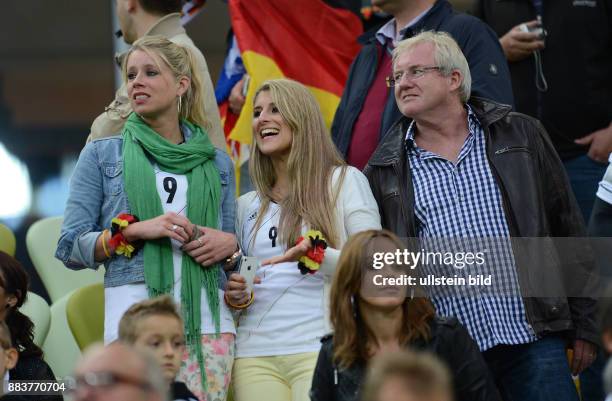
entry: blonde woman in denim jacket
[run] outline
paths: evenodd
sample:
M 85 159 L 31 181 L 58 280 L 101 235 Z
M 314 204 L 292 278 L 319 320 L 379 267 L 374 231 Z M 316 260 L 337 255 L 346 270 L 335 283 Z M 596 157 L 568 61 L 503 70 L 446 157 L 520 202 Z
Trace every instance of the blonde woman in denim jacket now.
M 103 263 L 105 267 L 105 342 L 116 340 L 119 318 L 131 304 L 159 294 L 172 293 L 181 306 L 184 319 L 187 344 L 175 344 L 185 349 L 180 378 L 202 400 L 224 399 L 233 360 L 235 329 L 231 314 L 223 301 L 225 276 L 221 265 L 237 251 L 237 242 L 234 233 L 234 180 L 232 164 L 225 152 L 214 148 L 203 128 L 206 124 L 201 106 L 201 81 L 188 50 L 161 37 L 152 36 L 136 41 L 125 58 L 123 72 L 133 110 L 121 135 L 93 141 L 83 149 L 74 173 L 56 256 L 70 269 L 94 268 Z M 131 220 L 122 213 L 132 215 L 140 220 L 119 228 L 120 220 Z M 131 257 L 127 257 L 130 245 L 135 248 Z

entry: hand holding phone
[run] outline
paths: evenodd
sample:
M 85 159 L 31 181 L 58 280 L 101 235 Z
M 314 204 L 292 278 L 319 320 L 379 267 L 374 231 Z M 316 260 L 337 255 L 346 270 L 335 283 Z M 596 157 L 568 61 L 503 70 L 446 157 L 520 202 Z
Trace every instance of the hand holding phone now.
M 256 257 L 248 256 L 242 256 L 239 267 L 239 274 L 245 278 L 247 286 L 249 291 L 253 291 L 253 284 L 259 264 Z

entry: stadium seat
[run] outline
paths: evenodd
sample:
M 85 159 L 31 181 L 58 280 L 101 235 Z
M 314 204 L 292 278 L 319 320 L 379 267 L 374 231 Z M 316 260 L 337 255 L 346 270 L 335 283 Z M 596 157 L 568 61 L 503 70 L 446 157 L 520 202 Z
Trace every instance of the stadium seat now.
M 35 326 L 34 329 L 34 343 L 39 346 L 42 347 L 49 330 L 51 319 L 51 313 L 50 308 L 46 301 L 43 298 L 36 294 L 28 291 L 26 301 L 19 310 L 19 311 L 28 316 Z
M 102 283 L 104 275 L 104 268 L 102 267 L 97 270 L 85 269 L 77 271 L 68 269 L 58 260 L 54 256 L 60 234 L 61 225 L 63 221 L 63 217 L 52 217 L 40 220 L 33 224 L 28 230 L 26 238 L 26 243 L 29 255 L 50 297 L 52 303 L 56 302 L 71 291 L 91 284 Z
M 82 354 L 73 336 L 68 324 L 66 309 L 69 298 L 76 291 L 71 291 L 52 304 L 50 308 L 51 312 L 51 324 L 47 336 L 43 345 L 43 349 L 45 361 L 49 364 L 58 380 L 64 378 L 73 374 L 74 367 Z
M 94 343 L 103 341 L 104 331 L 104 289 L 102 284 L 93 284 L 79 289 L 72 293 L 68 301 L 66 309 L 67 314 L 68 324 L 77 343 L 81 351 L 90 345 Z
M 11 229 L 4 225 L 0 223 L 0 251 L 3 251 L 11 256 L 15 256 L 16 244 L 16 240 L 14 235 Z

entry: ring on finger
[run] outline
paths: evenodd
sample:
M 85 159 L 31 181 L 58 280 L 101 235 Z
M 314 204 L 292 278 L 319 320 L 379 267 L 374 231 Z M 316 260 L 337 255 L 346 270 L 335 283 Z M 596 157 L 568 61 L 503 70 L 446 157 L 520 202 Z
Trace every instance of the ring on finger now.
M 200 247 L 204 245 L 201 239 L 202 238 L 198 238 L 195 240 L 199 243 Z
M 171 228 L 171 232 L 172 230 L 173 232 L 177 230 L 178 226 L 179 225 L 173 224 Z

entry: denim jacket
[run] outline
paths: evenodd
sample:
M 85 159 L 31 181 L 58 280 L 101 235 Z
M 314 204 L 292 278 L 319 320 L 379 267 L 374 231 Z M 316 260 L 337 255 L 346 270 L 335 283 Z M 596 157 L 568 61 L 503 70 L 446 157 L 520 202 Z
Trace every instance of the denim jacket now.
M 81 153 L 70 183 L 70 192 L 64 215 L 64 220 L 55 256 L 69 268 L 77 270 L 89 267 L 97 270 L 99 264 L 94 259 L 95 244 L 98 237 L 104 229 L 111 227 L 111 219 L 122 213 L 130 213 L 127 195 L 124 190 L 122 150 L 122 136 L 114 136 L 93 141 L 87 144 Z M 234 233 L 235 200 L 235 187 L 233 166 L 230 157 L 224 152 L 216 148 L 215 164 L 220 174 L 221 188 L 221 204 L 219 210 L 219 220 L 217 228 L 230 233 Z M 143 252 L 139 252 L 131 259 L 116 255 L 105 261 L 105 287 L 111 287 L 144 282 L 144 265 Z M 219 268 L 219 288 L 224 289 L 226 276 Z M 191 134 L 183 125 L 183 132 L 186 140 L 190 140 Z

